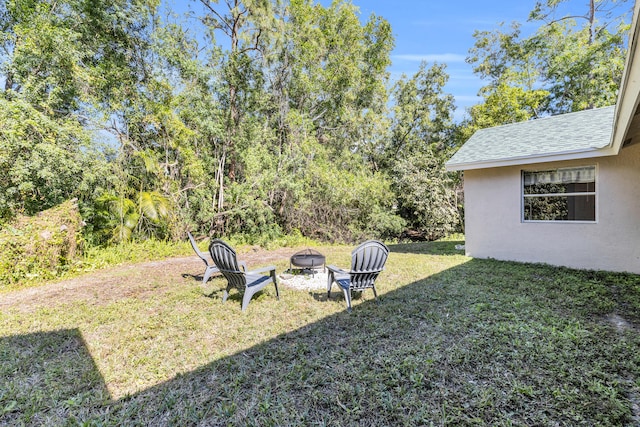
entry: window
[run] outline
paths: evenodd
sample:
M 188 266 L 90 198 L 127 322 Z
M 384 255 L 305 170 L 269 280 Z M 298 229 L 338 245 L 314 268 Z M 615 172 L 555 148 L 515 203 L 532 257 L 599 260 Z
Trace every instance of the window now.
M 595 166 L 589 166 L 540 171 L 523 171 L 523 221 L 596 221 L 596 197 L 595 180 L 596 170 Z

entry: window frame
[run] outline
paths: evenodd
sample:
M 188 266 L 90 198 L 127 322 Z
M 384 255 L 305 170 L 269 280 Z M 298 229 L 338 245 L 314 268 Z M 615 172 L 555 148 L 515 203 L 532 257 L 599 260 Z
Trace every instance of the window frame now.
M 520 187 L 521 192 L 520 197 L 520 205 L 521 223 L 568 224 L 594 224 L 598 223 L 599 213 L 598 204 L 599 182 L 599 172 L 598 163 L 590 164 L 571 166 L 530 169 L 522 169 Z M 575 196 L 582 196 L 580 195 L 594 196 L 594 220 L 529 220 L 525 218 L 525 198 Z M 594 172 L 594 191 L 563 193 L 529 194 L 525 194 L 525 173 L 532 173 L 550 171 L 558 171 L 564 169 L 574 169 L 577 168 L 593 168 Z

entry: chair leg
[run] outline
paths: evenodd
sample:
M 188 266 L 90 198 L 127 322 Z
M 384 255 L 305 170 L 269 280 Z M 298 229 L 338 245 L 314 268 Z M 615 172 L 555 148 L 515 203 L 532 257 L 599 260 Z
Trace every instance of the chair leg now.
M 229 295 L 229 291 L 231 287 L 229 285 L 225 290 L 223 294 L 222 301 L 224 304 L 227 300 Z
M 259 288 L 255 290 L 251 288 L 246 288 L 244 293 L 242 305 L 242 311 L 245 311 L 252 297 L 256 292 L 260 290 Z
M 275 274 L 275 270 L 271 275 L 273 282 L 275 287 L 277 300 L 281 299 L 280 298 L 279 295 L 279 291 L 277 283 L 276 275 Z
M 208 280 L 215 271 L 217 271 L 218 270 L 210 267 L 207 267 L 205 272 L 203 276 L 202 285 L 206 284 Z
M 351 312 L 352 308 L 351 299 L 351 290 L 349 289 L 343 289 L 343 290 L 347 304 L 347 311 L 350 312 Z
M 375 286 L 372 286 L 372 289 L 373 291 L 376 304 L 379 304 L 379 301 L 377 293 Z

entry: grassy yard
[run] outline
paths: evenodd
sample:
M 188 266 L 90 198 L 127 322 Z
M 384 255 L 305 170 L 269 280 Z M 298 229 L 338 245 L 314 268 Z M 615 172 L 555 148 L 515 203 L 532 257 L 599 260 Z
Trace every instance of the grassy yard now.
M 355 300 L 352 314 L 346 313 L 344 298 L 335 290 L 329 301 L 324 291 L 304 291 L 282 288 L 279 302 L 272 287 L 257 295 L 243 314 L 237 292 L 225 305 L 220 300 L 225 282 L 217 277 L 204 287 L 193 277 L 203 265 L 189 264 L 175 274 L 160 263 L 153 274 L 135 274 L 136 269 L 101 272 L 105 286 L 89 288 L 72 299 L 63 290 L 33 304 L 6 305 L 0 313 L 0 425 L 100 425 L 413 426 L 420 425 L 537 426 L 556 425 L 615 426 L 640 425 L 640 277 L 632 275 L 601 273 L 466 258 L 453 248 L 457 241 L 392 246 L 386 270 L 377 281 L 381 300 L 376 304 L 370 291 Z M 331 264 L 347 266 L 351 247 L 318 247 Z M 289 266 L 286 256 L 275 260 L 279 273 Z M 39 293 L 56 284 L 47 284 L 34 291 L 34 301 Z

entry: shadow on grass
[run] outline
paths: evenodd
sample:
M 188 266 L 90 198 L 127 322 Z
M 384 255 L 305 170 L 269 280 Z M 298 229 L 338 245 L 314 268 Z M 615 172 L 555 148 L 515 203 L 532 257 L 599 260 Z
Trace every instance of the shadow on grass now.
M 3 357 L 20 358 L 14 369 L 22 374 L 19 382 L 30 384 L 27 392 L 43 395 L 41 406 L 33 409 L 22 406 L 20 401 L 0 418 L 3 424 L 22 412 L 21 420 L 38 425 L 40 418 L 29 418 L 27 411 L 53 416 L 54 424 L 77 422 L 100 425 L 394 425 L 633 425 L 635 420 L 632 407 L 640 384 L 638 347 L 640 342 L 636 329 L 620 332 L 602 320 L 608 312 L 621 308 L 607 289 L 606 282 L 577 271 L 486 260 L 473 260 L 382 295 L 380 305 L 368 299 L 355 306 L 352 313 L 341 312 L 277 337 L 120 400 L 106 403 L 106 388 L 76 330 L 11 337 L 1 341 Z M 44 367 L 30 368 L 28 353 L 34 351 Z M 0 404 L 7 406 L 7 396 L 21 395 L 16 390 L 5 393 Z M 86 380 L 65 369 L 76 365 Z M 41 340 L 49 342 L 40 349 L 35 343 Z M 48 380 L 30 381 L 35 376 L 45 376 Z M 403 244 L 391 250 L 408 250 Z M 75 406 L 65 406 L 72 399 Z
M 205 275 L 201 274 L 197 274 L 183 273 L 182 276 L 184 278 L 191 278 L 195 281 L 201 283 Z M 210 278 L 209 280 L 216 277 L 220 277 L 221 273 L 214 273 Z
M 49 332 L 41 332 L 0 338 L 0 425 L 42 425 L 51 424 L 51 419 L 63 414 L 63 418 L 72 421 L 75 416 L 83 418 L 89 417 L 94 408 L 109 402 L 109 393 L 102 377 L 96 366 L 78 329 L 65 329 Z

